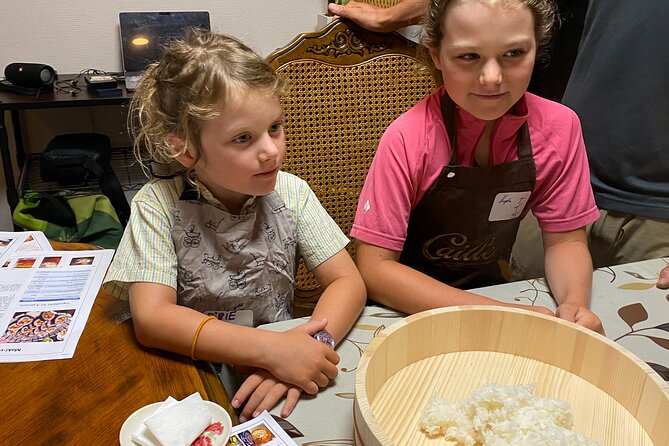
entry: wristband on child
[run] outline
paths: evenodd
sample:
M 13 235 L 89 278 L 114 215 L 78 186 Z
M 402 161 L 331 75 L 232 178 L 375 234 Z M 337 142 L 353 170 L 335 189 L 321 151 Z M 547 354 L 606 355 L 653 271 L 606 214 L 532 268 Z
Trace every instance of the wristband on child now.
M 191 359 L 194 361 L 198 360 L 195 356 L 195 351 L 197 342 L 201 331 L 203 327 L 209 320 L 216 319 L 216 317 L 212 315 L 210 315 L 201 320 L 196 330 L 192 341 L 191 350 Z
M 335 344 L 334 340 L 330 334 L 330 333 L 325 330 L 321 330 L 313 335 L 313 338 L 329 346 L 329 347 L 334 349 L 335 345 Z

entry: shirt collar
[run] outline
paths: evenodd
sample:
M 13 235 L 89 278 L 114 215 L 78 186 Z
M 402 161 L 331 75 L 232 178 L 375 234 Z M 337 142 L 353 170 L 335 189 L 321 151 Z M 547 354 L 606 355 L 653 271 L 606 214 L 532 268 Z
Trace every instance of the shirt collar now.
M 500 139 L 504 140 L 515 137 L 522 124 L 526 122 L 528 117 L 528 111 L 525 93 L 508 112 L 498 119 L 493 135 L 493 139 Z M 487 122 L 474 116 L 472 114 L 456 105 L 457 116 L 463 125 L 460 129 L 464 128 L 468 128 L 479 133 L 485 129 Z

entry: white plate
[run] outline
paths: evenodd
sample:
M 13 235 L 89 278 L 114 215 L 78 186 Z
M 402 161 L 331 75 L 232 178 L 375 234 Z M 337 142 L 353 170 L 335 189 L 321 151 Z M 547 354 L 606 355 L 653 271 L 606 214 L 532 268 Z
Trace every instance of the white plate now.
M 143 407 L 137 410 L 126 419 L 121 428 L 119 436 L 120 446 L 136 446 L 136 443 L 132 442 L 132 436 L 139 428 L 143 421 L 161 406 L 164 402 L 156 402 Z M 232 427 L 231 419 L 227 411 L 217 404 L 213 402 L 204 400 L 212 416 L 212 423 L 219 421 L 223 426 L 223 432 L 226 437 L 226 443 Z

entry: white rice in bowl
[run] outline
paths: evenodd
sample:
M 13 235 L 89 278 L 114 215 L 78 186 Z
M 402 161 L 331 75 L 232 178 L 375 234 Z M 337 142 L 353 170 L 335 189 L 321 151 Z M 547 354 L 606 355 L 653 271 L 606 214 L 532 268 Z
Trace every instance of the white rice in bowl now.
M 469 398 L 453 403 L 435 395 L 423 411 L 419 424 L 420 428 L 430 437 L 444 436 L 446 440 L 455 441 L 460 445 L 471 446 L 479 444 L 487 446 L 601 446 L 600 443 L 589 439 L 580 433 L 572 431 L 573 420 L 568 403 L 560 400 L 533 396 L 535 385 L 503 386 L 488 384 L 473 392 Z

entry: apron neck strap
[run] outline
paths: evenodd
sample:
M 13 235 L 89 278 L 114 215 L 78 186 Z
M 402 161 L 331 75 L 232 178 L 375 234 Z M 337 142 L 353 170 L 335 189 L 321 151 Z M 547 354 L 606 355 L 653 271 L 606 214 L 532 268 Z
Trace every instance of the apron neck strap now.
M 456 109 L 455 104 L 446 91 L 444 92 L 441 99 L 441 110 L 442 116 L 449 139 L 451 143 L 452 153 L 449 165 L 457 165 L 457 144 L 455 124 L 456 122 Z M 523 159 L 532 158 L 533 154 L 530 140 L 528 123 L 526 120 L 521 126 L 517 133 L 518 153 L 519 159 Z

